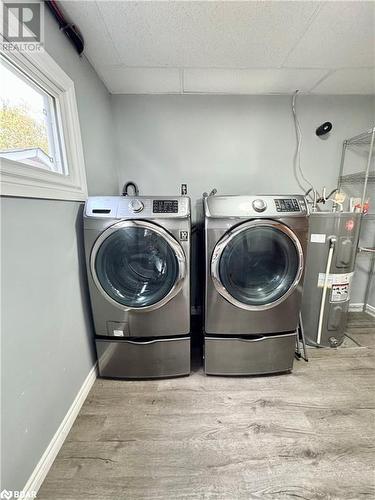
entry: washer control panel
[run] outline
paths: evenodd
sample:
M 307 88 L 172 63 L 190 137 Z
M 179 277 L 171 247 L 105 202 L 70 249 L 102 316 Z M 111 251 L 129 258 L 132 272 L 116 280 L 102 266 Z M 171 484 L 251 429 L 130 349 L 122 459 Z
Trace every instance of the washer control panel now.
M 163 213 L 178 213 L 178 200 L 176 199 L 154 199 L 153 202 L 153 210 L 152 208 L 153 213 L 158 213 L 156 214 Z
M 261 212 L 265 211 L 267 207 L 267 203 L 262 199 L 257 199 L 253 201 L 252 205 L 255 211 L 257 212 Z
M 127 196 L 115 196 L 99 197 L 89 197 L 85 206 L 85 217 L 120 219 L 135 219 L 140 218 L 144 219 L 175 218 L 185 218 L 190 216 L 190 198 L 181 196 L 173 197 L 163 197 Z
M 301 212 L 300 207 L 297 199 L 295 198 L 282 198 L 280 199 L 274 199 L 277 212 Z
M 134 213 L 138 213 L 140 212 L 144 209 L 144 205 L 143 202 L 136 198 L 130 201 L 129 205 L 130 211 L 131 209 Z

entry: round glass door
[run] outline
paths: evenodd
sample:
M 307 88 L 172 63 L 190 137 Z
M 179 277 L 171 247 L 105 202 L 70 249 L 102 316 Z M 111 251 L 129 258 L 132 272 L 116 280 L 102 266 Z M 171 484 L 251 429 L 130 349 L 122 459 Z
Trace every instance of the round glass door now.
M 126 223 L 120 223 L 121 227 L 111 231 L 110 235 L 104 238 L 98 249 L 94 260 L 95 274 L 98 282 L 107 295 L 117 303 L 130 308 L 146 308 L 162 302 L 170 293 L 180 278 L 181 274 L 179 259 L 183 258 L 183 252 L 177 241 L 160 229 L 154 230 L 150 223 Z
M 302 252 L 298 240 L 288 228 L 276 223 L 267 224 L 256 222 L 248 223 L 246 228 L 235 230 L 225 243 L 222 243 L 213 272 L 220 284 L 218 289 L 220 293 L 232 302 L 249 309 L 266 308 L 271 307 L 280 302 L 288 295 L 294 285 L 298 283 L 302 270 L 301 260 Z

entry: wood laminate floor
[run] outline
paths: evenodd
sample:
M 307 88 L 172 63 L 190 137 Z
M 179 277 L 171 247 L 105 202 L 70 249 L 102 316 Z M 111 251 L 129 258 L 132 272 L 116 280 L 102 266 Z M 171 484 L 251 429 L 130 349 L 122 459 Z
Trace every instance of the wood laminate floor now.
M 190 377 L 157 381 L 128 382 L 124 381 L 97 380 L 38 494 L 38 500 L 67 500 L 210 499 L 221 500 L 302 498 L 307 499 L 375 499 L 374 451 L 375 411 L 374 382 L 375 320 L 366 314 L 352 314 L 349 321 L 348 332 L 359 347 L 333 349 L 309 349 L 310 362 L 296 361 L 293 373 L 288 375 L 246 378 L 206 377 L 198 367 Z

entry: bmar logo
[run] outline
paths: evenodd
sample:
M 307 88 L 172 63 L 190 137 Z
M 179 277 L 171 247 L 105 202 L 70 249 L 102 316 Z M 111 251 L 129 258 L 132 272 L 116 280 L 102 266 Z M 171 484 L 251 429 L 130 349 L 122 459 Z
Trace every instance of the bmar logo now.
M 5 499 L 7 500 L 11 499 L 13 495 L 12 492 L 5 489 L 0 493 L 0 497 L 1 499 Z
M 4 489 L 0 494 L 0 499 L 4 500 L 17 499 L 35 499 L 36 495 L 36 491 L 19 491 L 17 490 L 11 491 Z

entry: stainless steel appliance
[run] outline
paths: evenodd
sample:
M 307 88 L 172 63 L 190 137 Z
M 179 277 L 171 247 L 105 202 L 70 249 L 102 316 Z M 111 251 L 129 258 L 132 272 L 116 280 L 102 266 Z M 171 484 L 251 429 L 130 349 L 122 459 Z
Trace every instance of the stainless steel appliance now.
M 357 249 L 361 217 L 361 213 L 335 212 L 317 212 L 310 215 L 310 223 L 305 282 L 302 303 L 302 322 L 307 344 L 314 345 L 337 347 L 344 339 L 350 296 L 350 288 L 354 271 L 356 253 Z
M 209 196 L 204 199 L 205 220 L 206 268 L 205 311 L 205 370 L 206 374 L 229 375 L 248 375 L 290 371 L 293 365 L 298 319 L 300 308 L 308 227 L 308 213 L 304 196 Z
M 100 376 L 120 378 L 154 378 L 186 375 L 190 372 L 190 199 L 186 197 L 146 197 L 111 196 L 107 197 L 90 197 L 86 203 L 84 213 L 84 235 L 89 287 L 95 328 L 99 371 Z

